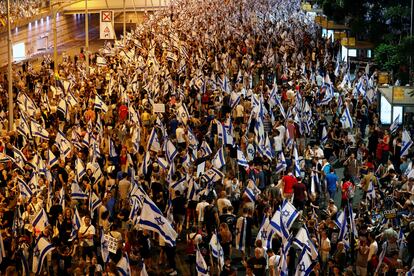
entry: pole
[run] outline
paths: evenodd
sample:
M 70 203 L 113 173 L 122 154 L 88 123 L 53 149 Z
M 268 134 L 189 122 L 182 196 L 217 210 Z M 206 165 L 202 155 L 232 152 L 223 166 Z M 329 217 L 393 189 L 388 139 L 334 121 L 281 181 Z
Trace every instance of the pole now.
M 57 67 L 58 69 L 57 52 L 57 36 L 56 11 L 52 4 L 53 0 L 50 1 L 52 10 L 53 18 L 53 36 L 54 58 L 54 70 L 55 76 L 56 76 L 58 72 Z
M 414 8 L 414 0 L 411 0 L 411 11 L 410 16 L 411 14 L 410 29 L 410 41 L 413 41 L 413 26 Z M 410 61 L 409 68 L 409 79 L 410 85 L 413 85 L 413 78 L 412 73 L 413 75 L 412 66 L 412 54 L 410 54 L 410 58 L 409 63 Z
M 125 41 L 126 38 L 126 0 L 123 0 L 123 37 Z
M 89 16 L 88 9 L 88 0 L 85 0 L 85 51 L 86 69 L 86 75 L 88 78 L 89 74 L 89 29 L 88 14 Z
M 12 43 L 11 30 L 10 9 L 10 0 L 7 0 L 7 17 L 8 39 L 8 100 L 9 122 L 9 130 L 10 132 L 13 128 L 13 123 L 14 117 L 13 113 L 14 109 L 13 94 L 13 86 L 12 65 Z

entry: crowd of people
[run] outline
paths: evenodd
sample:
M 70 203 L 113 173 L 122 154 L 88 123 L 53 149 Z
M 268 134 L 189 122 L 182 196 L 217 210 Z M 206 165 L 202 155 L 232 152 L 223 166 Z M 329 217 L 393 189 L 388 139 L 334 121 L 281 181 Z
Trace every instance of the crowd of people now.
M 340 43 L 323 36 L 311 17 L 300 9 L 300 1 L 272 0 L 207 0 L 203 1 L 179 1 L 153 14 L 139 27 L 113 43 L 107 42 L 98 53 L 81 53 L 74 57 L 64 56 L 58 65 L 44 59 L 38 71 L 28 62 L 14 72 L 13 87 L 16 105 L 13 128 L 8 129 L 7 76 L 1 80 L 0 143 L 0 271 L 6 275 L 50 274 L 97 275 L 235 275 L 379 275 L 406 275 L 413 265 L 414 247 L 412 140 L 412 123 L 396 118 L 390 127 L 383 127 L 378 117 L 377 88 L 377 71 L 369 67 L 353 68 L 339 58 Z M 86 69 L 85 54 L 90 56 L 90 67 Z
M 30 18 L 39 14 L 42 7 L 42 3 L 46 1 L 42 0 L 19 0 L 15 1 L 10 1 L 10 14 L 11 22 L 14 23 L 18 20 Z M 0 4 L 0 21 L 4 27 L 7 23 L 7 1 L 2 1 Z

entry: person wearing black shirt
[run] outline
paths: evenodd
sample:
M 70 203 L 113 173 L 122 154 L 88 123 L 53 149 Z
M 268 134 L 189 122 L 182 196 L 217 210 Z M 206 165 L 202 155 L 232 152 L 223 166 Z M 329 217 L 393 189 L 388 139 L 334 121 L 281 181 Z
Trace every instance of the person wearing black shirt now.
M 223 222 L 227 224 L 230 230 L 233 234 L 234 236 L 235 230 L 236 220 L 236 216 L 232 213 L 233 211 L 233 207 L 231 206 L 227 207 L 224 207 L 223 210 L 223 214 L 219 216 L 220 222 L 220 223 L 224 223 Z
M 255 252 L 254 257 L 251 257 L 247 262 L 247 266 L 252 270 L 254 275 L 257 276 L 265 276 L 266 274 L 266 263 L 267 263 L 265 258 L 262 254 L 262 252 L 260 248 L 256 248 L 254 254 Z
M 185 216 L 186 212 L 186 200 L 181 194 L 179 190 L 175 191 L 175 197 L 172 201 L 173 211 L 174 221 L 176 222 L 178 235 L 180 235 L 184 221 Z

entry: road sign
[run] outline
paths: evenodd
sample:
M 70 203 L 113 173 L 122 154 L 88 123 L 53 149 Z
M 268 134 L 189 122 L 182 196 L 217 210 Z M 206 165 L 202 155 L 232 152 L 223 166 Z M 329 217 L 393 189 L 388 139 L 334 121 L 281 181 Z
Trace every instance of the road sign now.
M 114 13 L 113 11 L 105 10 L 101 10 L 100 13 L 100 39 L 115 39 L 114 22 Z

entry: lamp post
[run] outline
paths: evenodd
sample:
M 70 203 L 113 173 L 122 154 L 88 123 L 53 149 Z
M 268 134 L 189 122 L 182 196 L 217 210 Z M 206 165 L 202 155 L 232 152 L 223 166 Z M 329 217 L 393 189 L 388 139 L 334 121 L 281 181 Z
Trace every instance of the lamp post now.
M 126 35 L 126 0 L 123 0 L 123 37 L 125 41 Z
M 7 0 L 7 17 L 8 39 L 8 100 L 9 122 L 9 131 L 11 131 L 13 127 L 14 116 L 13 114 L 14 110 L 13 93 L 13 87 L 12 66 L 12 43 L 11 30 L 10 9 L 10 0 Z
M 55 77 L 58 71 L 57 68 L 58 68 L 58 64 L 57 57 L 58 59 L 57 50 L 57 28 L 56 19 L 57 13 L 56 15 L 56 10 L 52 4 L 52 0 L 51 0 L 50 4 L 52 9 L 53 21 L 53 37 L 54 53 L 53 51 L 54 59 L 54 69 Z M 54 2 L 53 4 L 55 4 Z
M 88 12 L 88 0 L 85 0 L 85 51 L 86 69 L 86 75 L 88 78 L 89 74 L 89 31 Z

